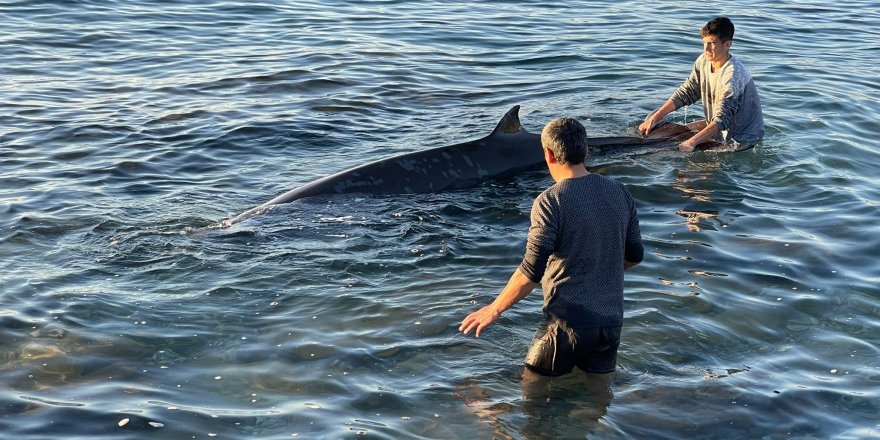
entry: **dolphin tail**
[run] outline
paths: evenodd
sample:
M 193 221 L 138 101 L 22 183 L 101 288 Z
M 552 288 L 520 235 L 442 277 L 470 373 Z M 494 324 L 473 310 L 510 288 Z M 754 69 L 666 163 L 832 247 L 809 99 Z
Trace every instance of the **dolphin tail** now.
M 504 115 L 492 133 L 492 135 L 502 133 L 506 133 L 510 134 L 519 132 L 522 128 L 519 118 L 518 113 L 521 105 L 515 105 Z

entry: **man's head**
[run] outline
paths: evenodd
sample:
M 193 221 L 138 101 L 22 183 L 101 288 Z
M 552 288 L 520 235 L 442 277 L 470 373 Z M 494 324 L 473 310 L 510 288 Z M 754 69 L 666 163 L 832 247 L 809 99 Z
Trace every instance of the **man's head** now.
M 726 62 L 729 57 L 729 53 L 735 29 L 733 23 L 727 17 L 718 17 L 708 22 L 702 29 L 700 33 L 703 39 L 704 53 L 707 60 L 711 62 Z
M 731 41 L 733 38 L 735 29 L 733 24 L 729 18 L 725 17 L 717 17 L 708 22 L 701 30 L 700 35 L 704 37 L 712 35 L 723 41 Z
M 571 118 L 557 118 L 546 125 L 542 131 L 541 136 L 541 141 L 543 148 L 551 153 L 554 161 L 561 164 L 575 165 L 583 163 L 586 159 L 588 152 L 587 135 L 584 126 L 576 120 Z

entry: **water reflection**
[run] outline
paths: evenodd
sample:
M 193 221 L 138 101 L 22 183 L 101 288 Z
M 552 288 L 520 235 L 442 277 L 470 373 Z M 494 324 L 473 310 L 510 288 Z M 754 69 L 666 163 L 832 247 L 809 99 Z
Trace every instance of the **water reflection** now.
M 710 163 L 708 169 L 704 166 L 697 169 L 689 170 L 687 172 L 680 170 L 676 171 L 675 181 L 671 186 L 680 192 L 687 199 L 699 202 L 710 202 L 711 190 L 697 187 L 693 182 L 700 182 L 708 179 L 712 179 L 714 171 L 718 170 L 720 166 L 717 161 Z
M 612 383 L 616 374 L 588 374 L 576 369 L 572 373 L 559 377 L 542 376 L 524 368 L 520 380 L 522 396 L 513 403 L 492 397 L 488 385 L 482 386 L 473 380 L 458 389 L 455 396 L 464 400 L 469 410 L 481 420 L 493 427 L 493 438 L 500 439 L 526 438 L 531 439 L 580 438 L 603 428 L 602 422 L 606 415 L 613 399 Z
M 685 218 L 687 228 L 692 232 L 699 232 L 705 227 L 705 223 L 701 224 L 701 222 L 718 217 L 718 211 L 713 211 L 703 212 L 692 209 L 682 209 L 676 212 L 676 214 Z
M 704 229 L 714 229 L 709 221 L 718 218 L 720 212 L 710 206 L 701 206 L 712 202 L 713 189 L 704 184 L 717 181 L 716 173 L 722 168 L 718 159 L 700 162 L 690 161 L 688 171 L 676 170 L 675 183 L 671 186 L 681 193 L 683 197 L 693 203 L 678 210 L 676 214 L 686 219 L 686 227 L 692 232 L 699 232 Z

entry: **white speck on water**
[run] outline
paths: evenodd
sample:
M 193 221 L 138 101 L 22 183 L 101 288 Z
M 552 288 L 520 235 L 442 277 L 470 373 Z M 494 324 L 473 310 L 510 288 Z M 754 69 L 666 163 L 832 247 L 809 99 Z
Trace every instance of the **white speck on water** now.
M 775 300 L 780 301 L 783 299 L 780 297 L 779 297 Z
M 401 417 L 402 420 L 411 420 L 411 417 L 405 416 Z
M 439 418 L 440 417 L 438 413 L 437 415 L 435 412 L 434 416 L 435 418 Z
M 128 418 L 123 418 L 118 422 L 118 426 L 121 427 L 122 427 L 129 423 L 130 419 Z
M 158 422 L 154 422 L 150 421 L 152 422 L 147 423 L 151 426 L 155 428 L 163 428 L 165 425 L 162 423 Z
M 218 435 L 215 433 L 208 433 L 208 436 L 211 437 L 215 437 Z
M 220 375 L 216 376 L 213 378 L 216 380 L 221 380 L 222 378 L 222 376 L 218 376 Z
M 421 325 L 421 323 L 422 322 L 419 321 L 415 322 L 415 325 Z
M 836 369 L 832 369 L 829 371 L 833 374 L 835 374 L 839 371 Z

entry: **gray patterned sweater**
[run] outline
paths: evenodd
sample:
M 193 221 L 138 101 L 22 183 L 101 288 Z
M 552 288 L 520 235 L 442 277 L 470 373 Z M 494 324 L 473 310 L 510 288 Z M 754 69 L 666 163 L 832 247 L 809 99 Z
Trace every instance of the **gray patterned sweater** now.
M 537 197 L 533 204 L 525 256 L 519 268 L 522 273 L 534 282 L 541 282 L 544 294 L 544 313 L 565 321 L 573 328 L 590 328 L 623 325 L 623 259 L 636 264 L 644 258 L 637 213 L 632 197 L 622 184 L 596 174 L 589 174 L 583 177 L 567 179 L 553 185 Z

